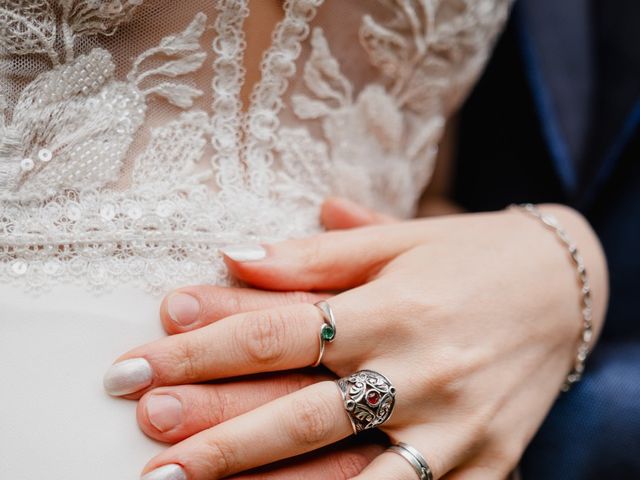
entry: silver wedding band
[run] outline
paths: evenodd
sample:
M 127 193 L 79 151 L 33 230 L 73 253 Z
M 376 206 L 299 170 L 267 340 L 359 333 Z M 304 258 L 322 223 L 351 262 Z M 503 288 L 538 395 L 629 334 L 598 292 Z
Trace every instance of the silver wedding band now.
M 420 480 L 433 480 L 433 474 L 424 456 L 415 448 L 403 442 L 399 442 L 391 446 L 388 450 L 401 456 L 413 467 Z
M 325 350 L 325 342 L 332 343 L 335 339 L 337 331 L 336 326 L 335 317 L 329 303 L 325 301 L 320 301 L 314 305 L 321 311 L 323 322 L 319 332 L 319 353 L 316 361 L 311 367 L 316 367 L 321 364 Z

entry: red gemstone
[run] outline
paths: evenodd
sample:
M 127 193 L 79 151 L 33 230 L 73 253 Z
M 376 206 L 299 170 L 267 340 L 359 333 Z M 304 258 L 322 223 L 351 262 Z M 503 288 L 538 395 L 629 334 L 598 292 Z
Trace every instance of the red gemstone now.
M 372 406 L 376 406 L 379 402 L 380 400 L 380 395 L 377 391 L 373 390 L 372 390 L 370 391 L 369 391 L 366 398 L 368 403 Z

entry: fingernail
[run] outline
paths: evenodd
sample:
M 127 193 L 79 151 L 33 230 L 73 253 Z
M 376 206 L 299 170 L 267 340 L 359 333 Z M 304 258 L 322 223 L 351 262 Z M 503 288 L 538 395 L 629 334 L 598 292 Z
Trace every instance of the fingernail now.
M 147 416 L 150 422 L 158 431 L 163 432 L 171 430 L 177 426 L 182 422 L 182 404 L 178 399 L 170 395 L 151 395 L 147 401 L 146 406 Z
M 141 480 L 187 480 L 186 474 L 181 466 L 176 464 L 169 464 L 154 470 L 147 474 L 142 477 Z
M 104 376 L 103 384 L 105 389 L 110 395 L 119 396 L 130 394 L 138 391 L 150 385 L 152 381 L 153 372 L 149 362 L 143 358 L 136 358 L 122 361 L 111 366 Z
M 176 293 L 170 295 L 167 302 L 167 308 L 170 318 L 179 325 L 186 326 L 193 324 L 198 319 L 200 312 L 200 303 L 196 298 L 188 294 L 182 293 Z
M 266 257 L 267 253 L 265 248 L 259 245 L 236 245 L 223 248 L 221 250 L 224 254 L 233 260 L 239 262 L 243 262 L 258 261 L 263 259 Z

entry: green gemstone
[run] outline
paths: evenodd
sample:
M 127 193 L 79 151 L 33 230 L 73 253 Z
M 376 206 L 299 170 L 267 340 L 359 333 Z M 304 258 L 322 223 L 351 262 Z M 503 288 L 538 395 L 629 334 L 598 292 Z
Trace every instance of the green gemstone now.
M 321 336 L 323 340 L 328 341 L 332 341 L 335 337 L 335 330 L 331 326 L 324 324 L 321 330 Z

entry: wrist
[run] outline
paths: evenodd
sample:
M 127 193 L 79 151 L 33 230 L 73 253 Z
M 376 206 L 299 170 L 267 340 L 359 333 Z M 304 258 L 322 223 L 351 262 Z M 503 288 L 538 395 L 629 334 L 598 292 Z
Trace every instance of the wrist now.
M 588 274 L 592 293 L 594 334 L 598 336 L 604 323 L 608 303 L 609 289 L 608 268 L 604 251 L 597 235 L 588 221 L 580 212 L 567 206 L 558 204 L 542 204 L 537 206 L 542 212 L 554 215 L 576 244 L 583 257 Z
M 530 204 L 511 207 L 536 220 L 549 231 L 553 233 L 557 243 L 562 247 L 574 268 L 577 282 L 581 323 L 581 330 L 576 345 L 576 351 L 571 368 L 563 387 L 563 392 L 567 390 L 582 377 L 588 355 L 593 349 L 604 319 L 604 305 L 606 305 L 606 298 L 599 304 L 594 301 L 593 286 L 601 286 L 603 292 L 607 293 L 606 283 L 606 264 L 604 268 L 596 263 L 604 261 L 604 255 L 595 234 L 586 221 L 578 212 L 558 205 L 549 205 L 540 207 Z M 591 266 L 595 265 L 595 284 L 590 279 L 590 269 L 583 252 L 588 252 Z M 560 261 L 558 249 L 553 256 Z M 566 225 L 573 227 L 572 234 Z M 580 240 L 585 248 L 580 248 Z M 566 281 L 566 287 L 572 286 Z M 548 247 L 552 245 L 547 241 Z

